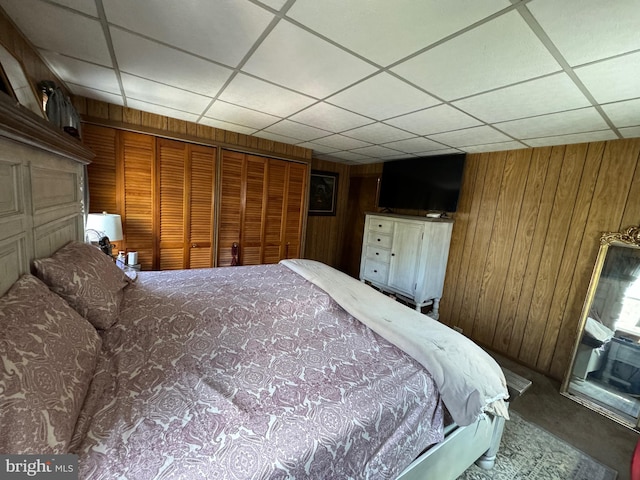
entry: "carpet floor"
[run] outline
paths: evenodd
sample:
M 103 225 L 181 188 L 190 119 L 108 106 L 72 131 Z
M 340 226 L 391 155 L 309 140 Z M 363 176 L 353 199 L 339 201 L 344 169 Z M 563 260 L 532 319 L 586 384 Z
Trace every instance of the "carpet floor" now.
M 519 415 L 511 410 L 511 420 L 506 422 L 505 429 L 495 465 L 492 470 L 484 470 L 474 465 L 458 478 L 458 480 L 616 480 L 617 472 L 609 467 L 602 464 L 543 429 L 525 420 Z

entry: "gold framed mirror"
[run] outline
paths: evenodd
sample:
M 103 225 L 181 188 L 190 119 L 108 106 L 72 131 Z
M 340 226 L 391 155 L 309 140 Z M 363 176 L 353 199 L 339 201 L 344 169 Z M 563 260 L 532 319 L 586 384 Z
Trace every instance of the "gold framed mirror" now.
M 582 311 L 570 365 L 561 388 L 562 394 L 630 428 L 639 429 L 640 413 L 640 226 L 632 226 L 623 231 L 606 233 L 601 236 L 600 247 Z

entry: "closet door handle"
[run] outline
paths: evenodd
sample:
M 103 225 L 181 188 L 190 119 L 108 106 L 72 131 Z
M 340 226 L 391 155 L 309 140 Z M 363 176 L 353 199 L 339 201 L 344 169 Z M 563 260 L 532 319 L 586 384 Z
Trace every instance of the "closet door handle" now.
M 191 247 L 194 248 L 198 248 L 198 244 L 196 243 L 192 243 Z

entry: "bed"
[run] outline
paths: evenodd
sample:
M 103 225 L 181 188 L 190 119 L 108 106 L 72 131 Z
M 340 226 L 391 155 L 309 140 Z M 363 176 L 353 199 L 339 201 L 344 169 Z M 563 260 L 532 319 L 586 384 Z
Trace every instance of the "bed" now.
M 0 196 L 0 356 L 4 365 L 0 385 L 0 453 L 78 454 L 80 478 L 421 478 L 453 479 L 475 461 L 489 469 L 494 461 L 506 416 L 506 383 L 498 365 L 472 342 L 441 324 L 399 304 L 354 279 L 317 262 L 295 260 L 273 265 L 164 272 L 140 272 L 132 280 L 99 250 L 79 241 L 82 237 L 82 165 L 88 160 L 86 152 L 50 146 L 53 141 L 33 142 L 33 136 L 14 129 L 0 138 L 0 185 L 12 194 Z

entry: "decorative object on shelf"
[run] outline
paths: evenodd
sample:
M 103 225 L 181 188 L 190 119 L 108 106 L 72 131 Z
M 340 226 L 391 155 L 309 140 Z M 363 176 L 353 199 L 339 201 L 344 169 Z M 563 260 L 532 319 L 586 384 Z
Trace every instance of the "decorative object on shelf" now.
M 120 215 L 116 214 L 110 214 L 105 211 L 100 214 L 94 213 L 87 215 L 87 219 L 85 227 L 85 240 L 91 243 L 97 242 L 101 250 L 108 255 L 112 256 L 113 246 L 110 241 L 119 241 L 123 239 L 122 223 Z M 95 238 L 97 235 L 97 241 Z
M 68 96 L 52 81 L 41 81 L 38 85 L 47 99 L 45 108 L 47 117 L 49 121 L 65 131 L 67 133 L 77 138 L 80 138 L 80 118 L 76 110 L 73 106 Z
M 338 173 L 325 171 L 312 171 L 310 181 L 309 215 L 317 215 L 336 216 Z

